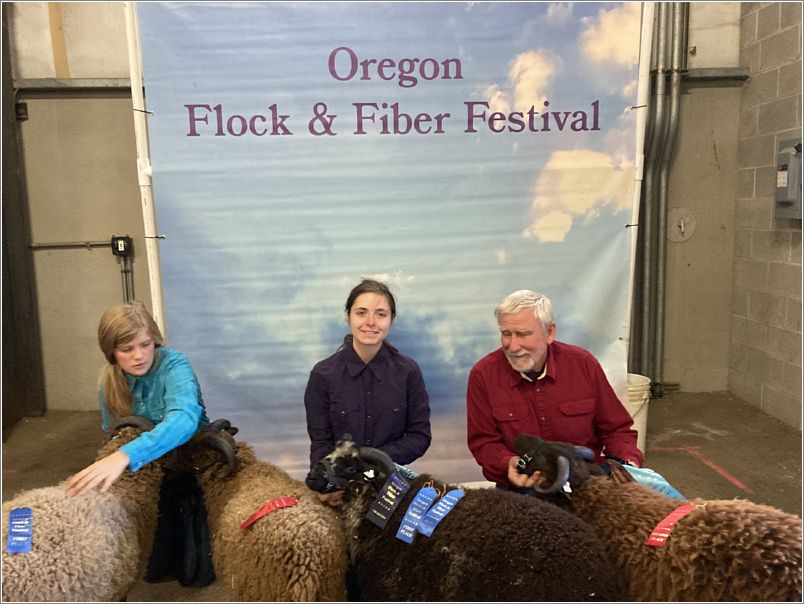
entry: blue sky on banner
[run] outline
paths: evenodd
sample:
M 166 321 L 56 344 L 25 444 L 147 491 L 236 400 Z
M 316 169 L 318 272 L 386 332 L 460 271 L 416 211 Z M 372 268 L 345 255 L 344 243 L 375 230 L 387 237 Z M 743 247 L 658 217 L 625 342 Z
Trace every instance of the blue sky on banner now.
M 349 290 L 363 275 L 386 279 L 397 297 L 398 314 L 389 340 L 421 365 L 432 400 L 434 443 L 427 455 L 414 465 L 456 481 L 481 477 L 465 443 L 465 386 L 470 365 L 500 344 L 492 309 L 502 297 L 519 288 L 537 289 L 549 295 L 556 305 L 559 339 L 589 348 L 599 357 L 613 383 L 625 392 L 625 337 L 633 176 L 636 86 L 640 21 L 640 3 L 181 3 L 138 3 L 151 147 L 158 230 L 167 237 L 160 245 L 169 344 L 189 355 L 199 376 L 211 417 L 229 417 L 260 455 L 300 477 L 306 471 L 308 446 L 302 396 L 312 364 L 334 352 L 347 332 L 342 308 Z

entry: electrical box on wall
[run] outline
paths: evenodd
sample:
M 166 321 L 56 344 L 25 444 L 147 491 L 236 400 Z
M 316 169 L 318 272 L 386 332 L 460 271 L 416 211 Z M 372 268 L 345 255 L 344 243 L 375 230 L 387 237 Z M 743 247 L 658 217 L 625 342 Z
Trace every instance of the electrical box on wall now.
M 801 171 L 802 165 L 802 142 L 800 138 L 779 142 L 777 156 L 776 190 L 775 199 L 775 218 L 801 219 L 802 191 Z

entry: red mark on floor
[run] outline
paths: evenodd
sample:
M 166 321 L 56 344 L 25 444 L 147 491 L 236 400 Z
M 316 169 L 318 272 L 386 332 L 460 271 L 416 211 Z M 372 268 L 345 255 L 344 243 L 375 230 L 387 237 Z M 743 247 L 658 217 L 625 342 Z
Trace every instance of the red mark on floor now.
M 700 460 L 705 465 L 710 468 L 738 488 L 748 493 L 754 492 L 749 487 L 733 476 L 727 471 L 704 456 L 699 446 L 686 446 L 670 448 L 656 447 L 651 447 L 651 450 L 662 451 L 680 451 L 685 452 Z

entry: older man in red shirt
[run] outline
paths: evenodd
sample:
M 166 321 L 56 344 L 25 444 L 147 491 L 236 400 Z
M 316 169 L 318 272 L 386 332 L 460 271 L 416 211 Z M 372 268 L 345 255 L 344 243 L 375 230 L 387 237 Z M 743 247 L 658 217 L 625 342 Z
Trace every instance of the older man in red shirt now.
M 546 296 L 529 290 L 520 290 L 506 297 L 495 310 L 501 336 L 501 347 L 478 361 L 470 372 L 467 393 L 468 446 L 487 479 L 504 488 L 531 488 L 540 478 L 539 472 L 529 476 L 519 474 L 515 468 L 518 457 L 513 448 L 514 436 L 519 433 L 535 435 L 547 440 L 569 442 L 591 448 L 601 461 L 605 450 L 606 457 L 640 467 L 644 457 L 637 447 L 637 432 L 631 428 L 632 418 L 612 389 L 601 366 L 591 353 L 579 347 L 557 341 L 552 303 Z M 628 480 L 627 473 L 620 471 L 621 480 Z

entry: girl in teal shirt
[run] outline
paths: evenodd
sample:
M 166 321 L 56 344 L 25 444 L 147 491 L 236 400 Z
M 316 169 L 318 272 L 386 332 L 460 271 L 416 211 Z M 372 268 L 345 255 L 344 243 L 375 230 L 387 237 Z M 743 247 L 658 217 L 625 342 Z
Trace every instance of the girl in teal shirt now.
M 209 424 L 198 381 L 186 357 L 178 351 L 163 347 L 164 340 L 156 323 L 141 301 L 113 306 L 102 315 L 98 330 L 99 345 L 108 363 L 101 372 L 99 398 L 103 429 L 108 430 L 112 419 L 129 415 L 145 416 L 153 422 L 155 427 L 108 456 L 94 463 L 70 478 L 66 487 L 69 494 L 78 496 L 98 486 L 101 492 L 105 492 L 127 467 L 133 472 L 188 441 L 196 432 Z

